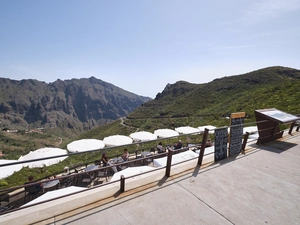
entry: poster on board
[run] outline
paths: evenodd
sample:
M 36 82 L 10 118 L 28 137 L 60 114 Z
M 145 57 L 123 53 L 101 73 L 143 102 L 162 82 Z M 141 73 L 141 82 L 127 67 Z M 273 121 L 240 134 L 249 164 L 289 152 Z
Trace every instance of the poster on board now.
M 240 153 L 242 149 L 242 144 L 243 126 L 244 122 L 245 112 L 242 112 L 238 113 L 232 113 L 230 119 L 231 117 L 230 131 L 229 150 L 229 155 L 232 155 Z
M 215 129 L 215 136 L 214 147 L 215 155 L 214 153 L 215 159 L 215 161 L 218 161 L 227 158 L 227 153 L 228 135 L 228 129 L 227 127 L 225 128 L 221 128 Z

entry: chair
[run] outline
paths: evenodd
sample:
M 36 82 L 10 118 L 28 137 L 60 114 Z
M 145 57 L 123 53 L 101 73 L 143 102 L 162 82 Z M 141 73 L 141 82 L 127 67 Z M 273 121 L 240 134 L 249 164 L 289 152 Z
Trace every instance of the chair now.
M 160 154 L 165 152 L 161 149 L 163 148 L 157 148 L 157 153 Z
M 144 163 L 145 161 L 147 165 L 148 164 L 152 162 L 153 158 L 147 158 L 153 155 L 152 154 L 148 154 L 145 156 Z
M 73 178 L 75 177 L 72 176 L 70 177 L 64 178 L 61 182 L 61 188 L 68 187 L 72 185 L 73 183 Z
M 92 179 L 90 175 L 88 174 L 83 174 L 82 177 L 82 181 L 80 182 L 85 183 L 86 183 L 86 185 L 90 184 L 92 181 Z
M 101 178 L 99 177 L 105 177 L 107 182 L 108 180 L 107 170 L 101 170 L 103 171 L 98 171 L 97 176 L 97 177 Z
M 82 178 L 80 174 L 77 174 L 77 175 L 73 177 L 73 180 L 71 185 L 77 186 L 81 186 L 79 184 L 81 183 L 79 183 L 81 179 Z
M 0 196 L 0 213 L 7 211 L 8 211 L 14 208 L 14 206 L 12 205 L 10 205 L 9 200 L 9 195 L 6 193 L 1 193 Z M 5 202 L 5 205 L 2 205 L 2 202 Z
M 32 200 L 33 199 L 39 196 L 39 190 L 37 190 L 35 186 L 28 186 L 23 188 L 25 189 L 24 203 L 26 203 L 26 199 L 29 198 Z
M 0 204 L 1 206 L 2 202 L 9 202 L 9 197 L 8 193 L 1 193 L 0 196 Z

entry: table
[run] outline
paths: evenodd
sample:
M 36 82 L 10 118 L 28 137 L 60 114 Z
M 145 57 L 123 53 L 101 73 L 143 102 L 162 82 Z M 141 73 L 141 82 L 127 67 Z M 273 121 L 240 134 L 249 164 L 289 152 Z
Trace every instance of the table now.
M 60 183 L 60 181 L 58 180 L 52 180 L 50 181 L 49 181 L 42 183 L 44 185 L 42 187 L 45 192 L 45 189 L 48 189 L 54 187 Z
M 146 152 L 148 151 L 144 152 L 141 152 L 141 156 L 144 157 L 146 157 L 150 155 L 152 153 L 150 152 Z
M 112 169 L 115 173 L 119 171 L 117 169 L 116 166 L 112 166 L 115 165 L 111 160 L 110 162 L 109 160 L 108 165 L 113 167 L 111 167 Z
M 91 171 L 94 170 L 99 169 L 99 166 L 97 165 L 92 165 L 90 166 L 89 166 L 85 168 L 85 172 Z
M 112 161 L 114 163 L 118 163 L 123 162 L 123 159 L 120 157 L 116 157 L 118 158 L 114 158 L 109 161 Z
M 173 165 L 173 164 L 177 163 L 191 159 L 196 158 L 199 156 L 198 154 L 190 150 L 183 152 L 173 155 L 172 156 L 172 160 L 171 164 Z M 168 156 L 156 159 L 153 160 L 154 167 L 155 166 L 157 167 L 166 166 L 167 161 L 167 157 Z
M 204 155 L 208 155 L 209 154 L 214 153 L 214 146 L 209 146 L 211 147 L 206 147 L 204 153 Z M 199 149 L 195 151 L 195 153 L 200 154 L 200 150 L 202 149 Z
M 190 150 L 192 150 L 193 151 L 198 149 L 202 146 L 199 144 L 188 144 L 189 151 Z

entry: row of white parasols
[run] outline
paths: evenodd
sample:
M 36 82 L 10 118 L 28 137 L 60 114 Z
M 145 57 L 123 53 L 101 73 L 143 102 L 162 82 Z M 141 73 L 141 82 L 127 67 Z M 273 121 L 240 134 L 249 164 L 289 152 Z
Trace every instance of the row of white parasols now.
M 206 128 L 212 132 L 216 127 L 209 125 L 196 128 L 187 126 L 175 128 L 175 130 L 169 129 L 160 129 L 156 130 L 152 133 L 145 131 L 141 131 L 133 133 L 128 136 L 122 135 L 114 135 L 106 137 L 102 140 L 92 139 L 83 139 L 74 141 L 68 144 L 67 148 L 69 152 L 81 152 L 95 150 L 100 149 L 105 147 L 118 146 L 130 144 L 134 141 L 136 142 L 156 140 L 158 138 L 162 138 L 175 137 L 181 134 L 196 134 L 202 132 Z M 7 177 L 11 175 L 16 171 L 18 171 L 24 166 L 29 166 L 29 168 L 41 167 L 48 166 L 55 164 L 67 158 L 69 156 L 62 156 L 62 157 L 31 162 L 21 164 L 17 164 L 5 167 L 5 169 L 1 166 L 0 175 L 0 179 Z M 44 148 L 29 152 L 27 155 L 22 156 L 17 160 L 0 160 L 0 164 L 5 164 L 10 163 L 44 158 L 53 156 L 66 155 L 68 152 L 65 150 L 57 148 Z

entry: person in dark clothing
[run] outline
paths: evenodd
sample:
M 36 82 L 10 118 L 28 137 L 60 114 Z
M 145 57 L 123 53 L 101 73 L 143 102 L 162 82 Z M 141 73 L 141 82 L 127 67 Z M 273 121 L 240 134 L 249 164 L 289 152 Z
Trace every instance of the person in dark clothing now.
M 26 183 L 24 184 L 28 184 L 36 182 L 32 179 L 34 179 L 32 175 L 29 175 Z M 37 194 L 42 188 L 42 184 L 33 184 L 35 185 L 31 185 L 35 187 Z M 30 194 L 35 194 L 35 192 L 34 192 Z
M 182 148 L 182 142 L 180 139 L 177 144 L 174 145 L 174 149 L 178 149 Z
M 158 153 L 163 153 L 164 152 L 164 148 L 163 147 L 162 142 L 159 142 L 159 144 L 157 146 Z
M 101 159 L 103 163 L 104 168 L 106 166 L 108 166 L 108 162 L 109 160 L 107 155 L 108 154 L 104 152 L 102 155 L 102 159 Z

